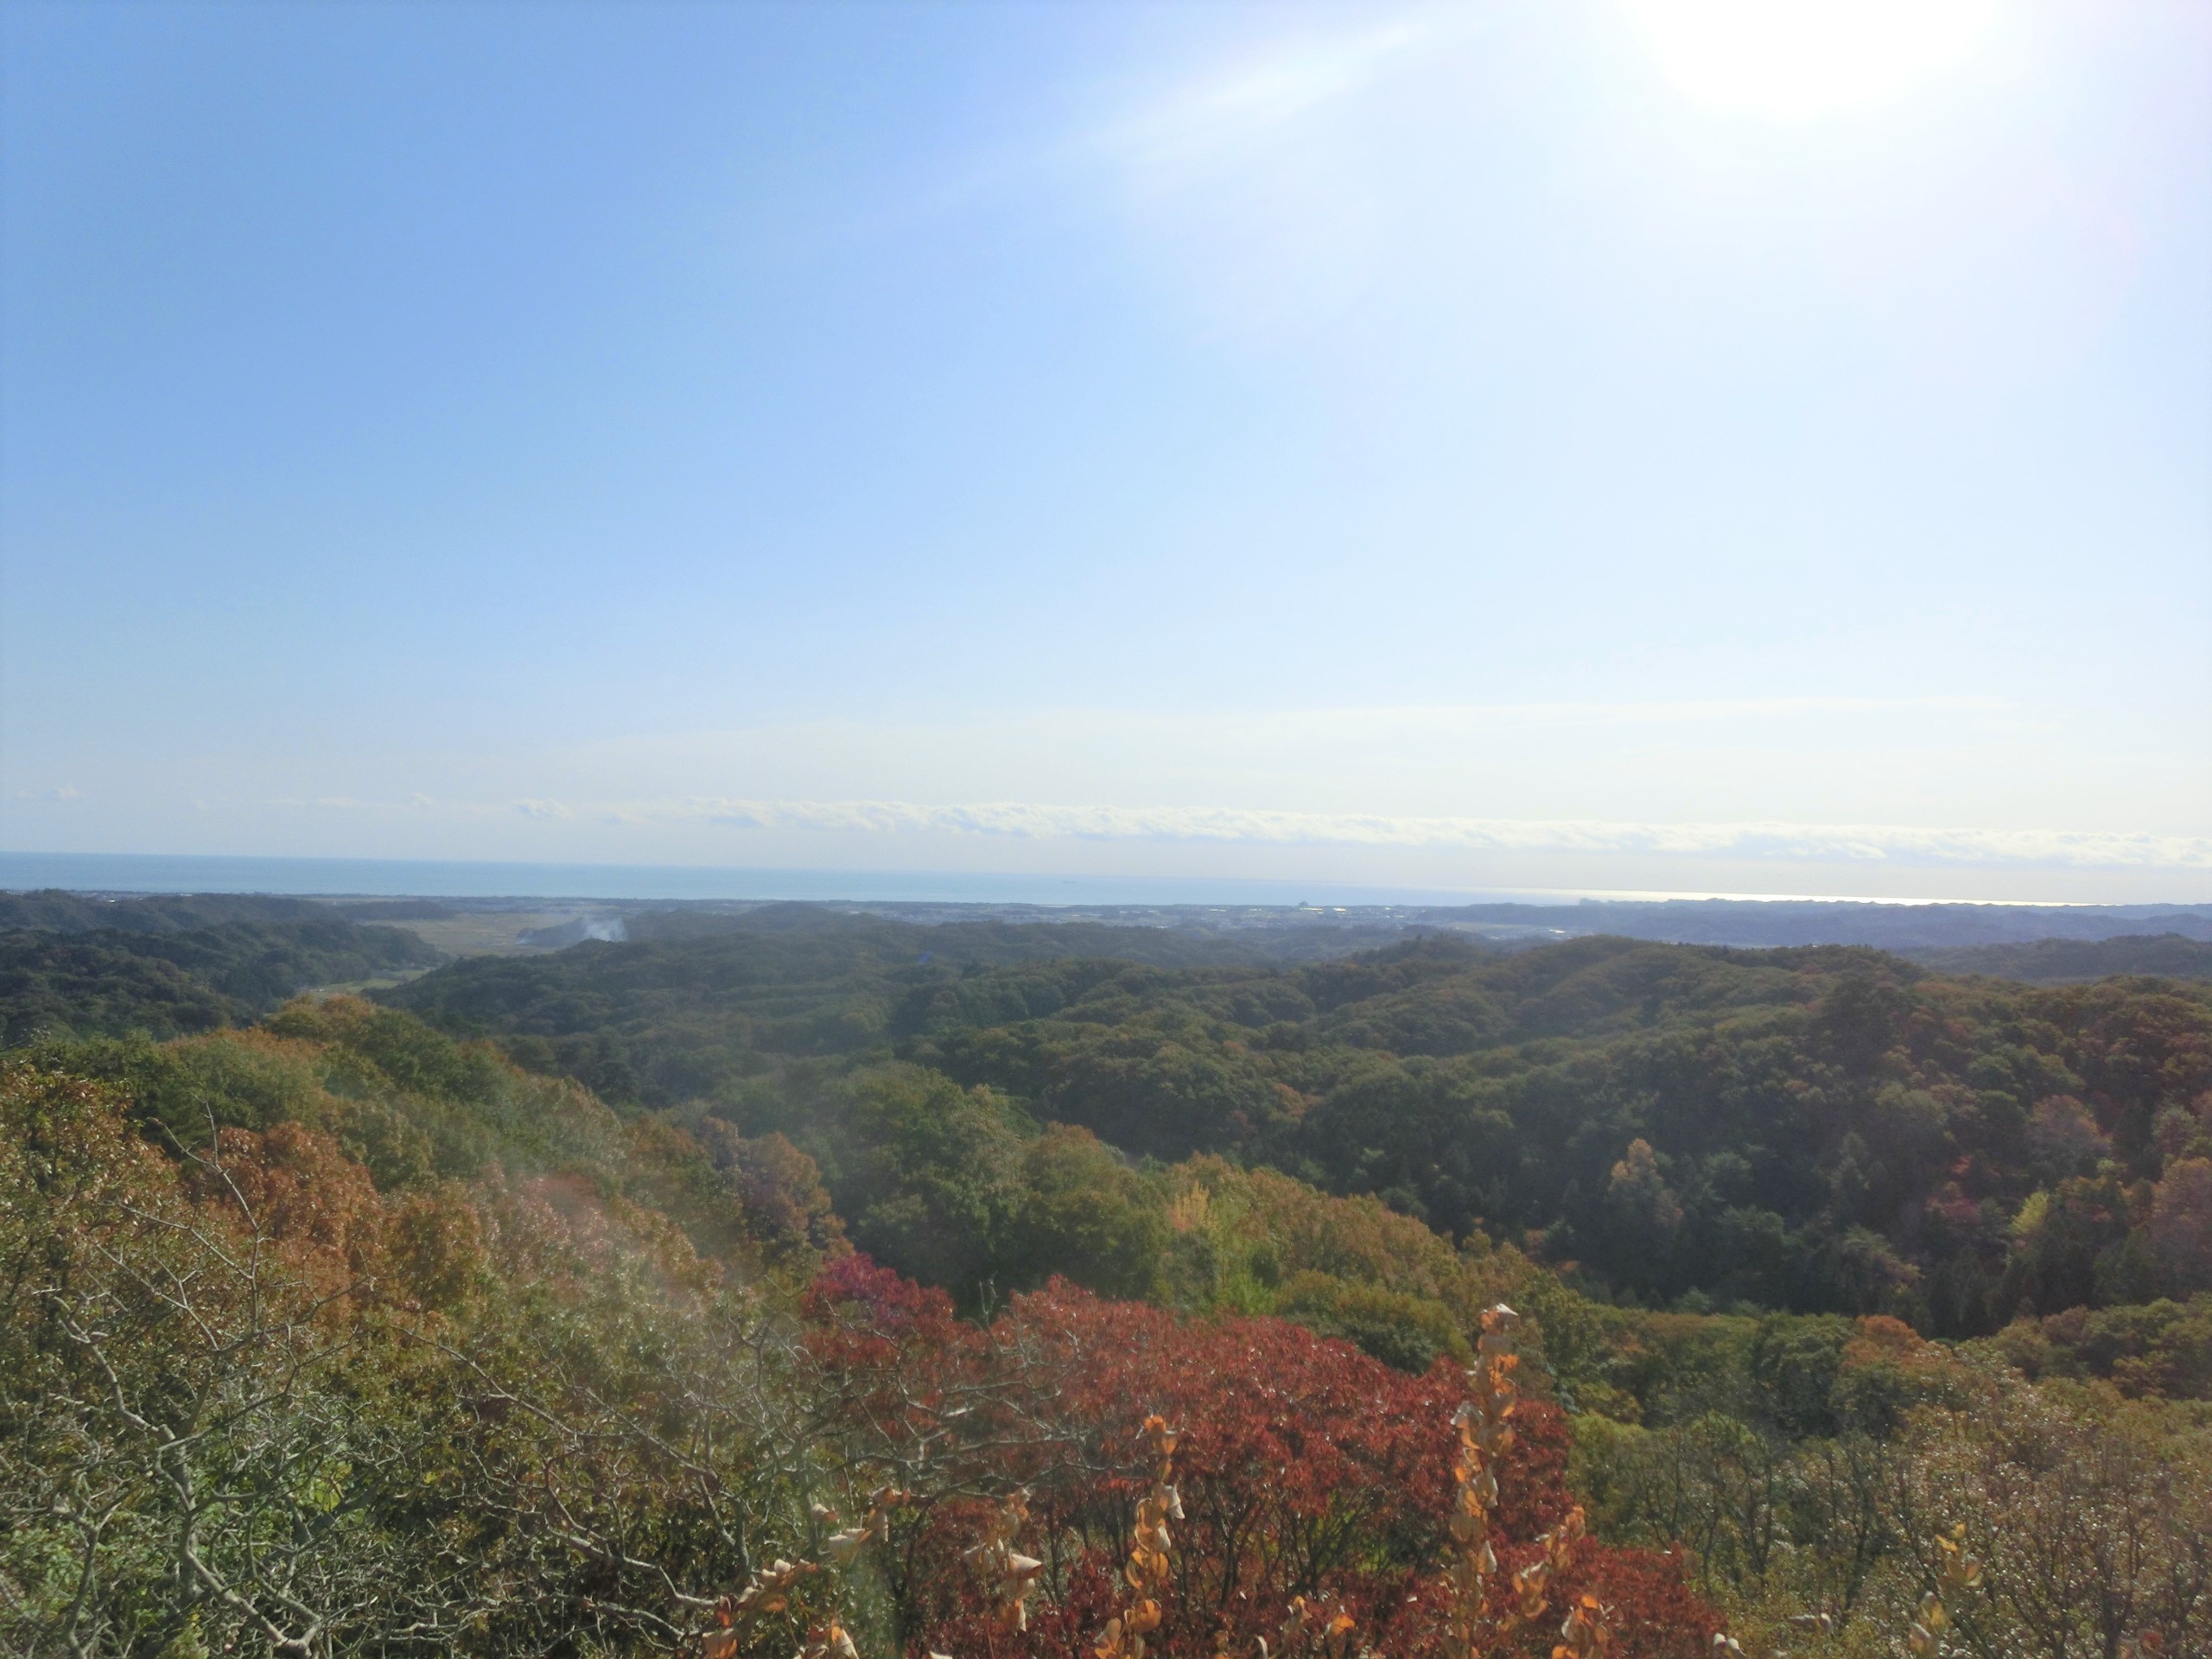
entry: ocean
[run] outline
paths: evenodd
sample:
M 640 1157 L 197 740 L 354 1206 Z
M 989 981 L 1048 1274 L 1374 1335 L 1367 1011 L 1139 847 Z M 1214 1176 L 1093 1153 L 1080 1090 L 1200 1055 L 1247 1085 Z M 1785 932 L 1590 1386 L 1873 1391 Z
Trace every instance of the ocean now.
M 156 855 L 0 852 L 0 890 L 51 888 L 105 893 L 212 893 L 375 897 L 404 895 L 474 899 L 521 898 L 626 900 L 804 900 L 1062 906 L 1411 906 L 1573 900 L 1578 894 L 1370 887 L 1329 883 L 1202 878 L 744 868 L 696 867 Z

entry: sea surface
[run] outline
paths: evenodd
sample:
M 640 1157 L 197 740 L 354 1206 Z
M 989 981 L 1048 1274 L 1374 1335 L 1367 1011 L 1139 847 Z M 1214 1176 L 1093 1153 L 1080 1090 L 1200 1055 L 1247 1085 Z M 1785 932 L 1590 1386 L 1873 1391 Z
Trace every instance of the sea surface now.
M 805 869 L 604 864 L 0 851 L 0 892 L 54 888 L 104 893 L 213 893 L 336 897 L 415 896 L 464 899 L 806 901 L 1064 906 L 1404 906 L 1733 901 L 1923 906 L 1961 903 L 2012 909 L 2005 901 L 1699 891 L 1392 887 L 1328 882 L 1201 877 L 1065 875 L 1046 874 Z M 2165 906 L 2095 906 L 2020 900 L 2019 907 L 2047 911 L 2074 909 L 2148 913 Z
M 333 896 L 421 896 L 474 899 L 526 898 L 628 900 L 828 900 L 1063 906 L 1410 906 L 1573 900 L 1573 893 L 1370 887 L 1327 883 L 1166 877 L 1116 877 L 929 872 L 850 871 L 505 862 L 0 852 L 0 891 L 54 888 L 100 893 L 213 893 Z

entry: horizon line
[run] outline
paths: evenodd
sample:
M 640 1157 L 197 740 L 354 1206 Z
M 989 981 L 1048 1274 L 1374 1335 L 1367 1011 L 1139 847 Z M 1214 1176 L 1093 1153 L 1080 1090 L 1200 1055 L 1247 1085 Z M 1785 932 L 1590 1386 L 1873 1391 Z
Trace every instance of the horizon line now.
M 1377 895 L 1364 901 L 1319 904 L 1284 899 L 1116 899 L 1106 895 L 1056 899 L 907 897 L 858 893 L 803 897 L 788 894 L 640 895 L 519 890 L 500 893 L 441 893 L 429 887 L 357 889 L 296 886 L 220 890 L 256 895 L 325 899 L 531 899 L 558 903 L 818 903 L 1023 906 L 1047 910 L 1113 906 L 1129 908 L 1397 909 L 1471 907 L 1484 903 L 1548 909 L 1583 904 L 1809 904 L 1910 908 L 1961 907 L 2046 910 L 2191 910 L 2212 907 L 2212 899 L 2098 900 L 1927 897 L 1681 889 L 1429 885 L 1202 875 L 1107 875 L 995 870 L 858 869 L 817 867 L 305 855 L 80 852 L 0 849 L 0 861 L 49 861 L 58 865 L 113 863 L 493 870 L 768 878 L 783 881 L 946 884 L 999 882 L 1034 887 L 1262 888 Z M 86 893 L 180 894 L 207 889 L 139 882 L 79 886 L 55 880 L 16 886 L 0 868 L 0 892 L 26 893 L 48 888 Z

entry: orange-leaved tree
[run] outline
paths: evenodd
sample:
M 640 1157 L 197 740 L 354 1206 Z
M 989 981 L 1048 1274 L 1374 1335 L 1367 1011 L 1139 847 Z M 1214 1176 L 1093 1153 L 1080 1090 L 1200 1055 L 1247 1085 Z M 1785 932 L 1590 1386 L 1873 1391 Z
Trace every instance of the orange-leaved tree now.
M 960 1322 L 945 1299 L 854 1256 L 826 1268 L 808 1303 L 823 1399 L 835 1403 L 823 1425 L 851 1457 L 918 1494 L 887 1541 L 882 1580 L 893 1610 L 886 1638 L 915 1652 L 1090 1659 L 1128 1646 L 1130 1606 L 1141 1605 L 1149 1659 L 1283 1654 L 1285 1648 L 1443 1656 L 1448 1638 L 1457 1412 L 1468 1396 L 1465 1373 L 1446 1362 L 1418 1377 L 1389 1369 L 1352 1347 L 1275 1319 L 1182 1319 L 1150 1306 L 1104 1300 L 1059 1281 L 1014 1300 L 987 1330 Z M 1547 1655 L 1586 1594 L 1602 1602 L 1620 1659 L 1685 1659 L 1703 1650 L 1719 1618 L 1688 1590 L 1674 1558 L 1573 1540 L 1564 1416 L 1548 1402 L 1519 1402 L 1513 1446 L 1496 1460 L 1488 1601 L 1500 1610 L 1525 1604 L 1529 1585 L 1543 1581 L 1551 1613 L 1485 1634 L 1484 1651 Z M 1012 1638 L 976 1575 L 961 1568 L 1004 1493 L 1027 1491 L 1027 1551 L 1042 1564 L 1027 1630 Z M 1144 1584 L 1128 1574 L 1130 1537 L 1153 1538 L 1170 1503 L 1179 1516 L 1167 1549 L 1147 1547 Z M 1162 1475 L 1161 1434 L 1173 1426 L 1173 1482 Z

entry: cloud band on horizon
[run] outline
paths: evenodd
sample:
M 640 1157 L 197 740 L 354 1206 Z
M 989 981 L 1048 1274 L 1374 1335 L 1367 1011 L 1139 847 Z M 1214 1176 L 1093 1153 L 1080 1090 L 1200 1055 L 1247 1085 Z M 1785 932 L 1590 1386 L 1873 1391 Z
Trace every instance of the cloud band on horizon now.
M 1669 823 L 1334 814 L 1221 807 L 1070 805 L 1014 802 L 938 804 L 880 800 L 760 800 L 702 797 L 613 804 L 583 804 L 532 799 L 495 809 L 537 818 L 591 818 L 622 824 L 701 823 L 729 829 L 866 835 L 955 835 L 1043 839 L 1194 842 L 1463 848 L 1471 851 L 1673 855 L 1685 856 L 2086 868 L 2212 869 L 2212 837 L 2132 832 L 1757 822 Z

